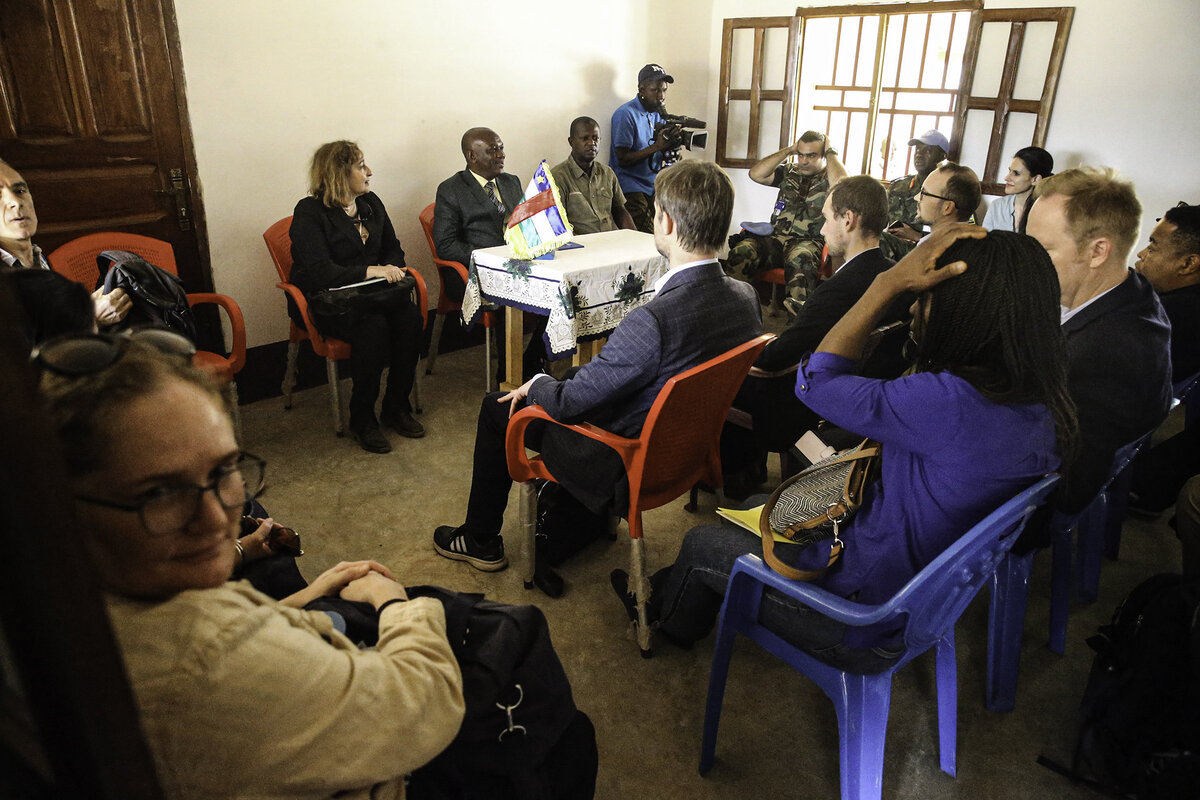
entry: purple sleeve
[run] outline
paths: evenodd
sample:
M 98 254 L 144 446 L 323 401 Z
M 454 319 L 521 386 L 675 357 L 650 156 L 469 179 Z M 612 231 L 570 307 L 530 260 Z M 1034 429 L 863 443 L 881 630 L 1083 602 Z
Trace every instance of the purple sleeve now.
M 973 390 L 962 380 L 946 373 L 920 373 L 888 381 L 860 377 L 854 374 L 855 362 L 841 356 L 820 352 L 812 355 L 806 364 L 802 364 L 797 374 L 796 395 L 815 413 L 847 430 L 918 453 L 934 452 L 947 444 L 946 432 L 958 430 L 961 422 L 963 392 Z

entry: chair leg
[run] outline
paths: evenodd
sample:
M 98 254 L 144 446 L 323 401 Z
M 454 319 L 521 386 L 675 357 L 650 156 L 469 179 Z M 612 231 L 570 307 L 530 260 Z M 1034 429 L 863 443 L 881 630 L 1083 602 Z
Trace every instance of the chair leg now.
M 956 768 L 957 696 L 957 669 L 953 627 L 936 646 L 936 678 L 938 703 L 939 755 L 941 770 L 954 777 Z
M 528 590 L 534 588 L 536 534 L 537 498 L 537 485 L 534 479 L 520 483 L 519 497 L 520 551 L 524 588 Z
M 683 509 L 690 513 L 695 513 L 698 508 L 698 485 L 694 484 L 689 491 L 689 498 Z
M 413 409 L 413 413 L 419 414 L 423 413 L 423 406 L 421 400 L 421 371 L 419 363 L 413 375 L 413 384 L 410 396 L 410 402 Z
M 1078 566 L 1077 571 L 1077 595 L 1080 603 L 1094 603 L 1098 594 L 1099 576 L 1105 543 L 1107 518 L 1110 512 L 1108 502 L 1110 494 L 1106 491 L 1101 493 L 1088 508 L 1079 522 L 1077 529 Z
M 1064 530 L 1053 531 L 1052 553 L 1051 597 L 1049 627 L 1049 649 L 1057 654 L 1062 655 L 1065 651 L 1065 642 L 1068 623 L 1072 581 L 1073 543 L 1076 531 L 1083 531 L 1082 525 L 1086 515 L 1073 526 Z
M 739 628 L 740 610 L 744 606 L 742 596 L 752 583 L 736 572 L 727 588 L 726 597 L 722 605 L 712 660 L 705 711 L 699 772 L 703 776 L 710 771 L 714 760 L 716 740 L 734 639 Z
M 345 431 L 341 413 L 341 404 L 338 383 L 337 364 L 332 358 L 326 358 L 327 378 L 330 390 L 331 411 L 333 415 L 335 435 L 339 437 L 344 436 Z
M 638 645 L 643 658 L 652 657 L 651 636 L 647 615 L 647 603 L 650 593 L 649 582 L 645 574 L 644 537 L 631 538 L 630 590 L 636 596 L 637 620 L 636 624 Z
M 485 389 L 487 393 L 499 389 L 492 366 L 493 336 L 491 327 L 485 327 Z
M 238 442 L 242 442 L 242 428 L 240 412 L 238 400 L 238 394 L 236 382 L 231 380 L 224 388 L 230 410 L 230 414 L 234 429 L 235 437 Z
M 834 699 L 838 717 L 841 778 L 841 796 L 843 800 L 878 800 L 881 796 L 883 763 L 887 721 L 890 705 L 891 675 L 859 675 L 845 672 L 844 691 Z
M 993 712 L 1006 712 L 1014 709 L 1021 643 L 1033 556 L 1033 552 L 1020 557 L 1009 552 L 1000 564 L 992 578 L 988 628 L 988 659 L 985 706 Z
M 297 381 L 297 363 L 299 346 L 299 342 L 289 341 L 287 355 L 287 362 L 285 368 L 285 373 L 281 387 L 281 390 L 285 400 L 285 410 L 290 410 L 292 407 L 292 391 Z
M 426 365 L 425 374 L 429 376 L 433 374 L 445 322 L 446 315 L 435 311 L 435 318 L 433 326 Z
M 1128 498 L 1133 468 L 1131 464 L 1115 478 L 1106 494 L 1107 509 L 1104 520 L 1104 556 L 1115 561 L 1119 556 L 1119 549 L 1123 524 L 1127 515 Z

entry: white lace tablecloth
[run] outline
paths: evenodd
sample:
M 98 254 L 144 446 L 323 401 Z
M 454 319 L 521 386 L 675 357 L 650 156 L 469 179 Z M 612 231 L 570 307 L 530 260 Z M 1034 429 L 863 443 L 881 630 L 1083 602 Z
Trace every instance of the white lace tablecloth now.
M 468 324 L 474 323 L 487 303 L 509 306 L 548 315 L 547 334 L 551 355 L 558 356 L 573 352 L 578 341 L 607 335 L 631 310 L 652 298 L 654 282 L 668 271 L 667 260 L 656 251 L 651 234 L 621 229 L 574 237 L 583 248 L 557 251 L 553 260 L 514 260 L 507 245 L 473 251 L 462 309 L 463 320 Z

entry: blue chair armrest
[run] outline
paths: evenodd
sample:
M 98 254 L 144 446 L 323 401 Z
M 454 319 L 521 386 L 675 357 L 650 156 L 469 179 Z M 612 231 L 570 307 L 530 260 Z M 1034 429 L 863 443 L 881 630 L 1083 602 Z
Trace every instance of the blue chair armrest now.
M 898 615 L 891 604 L 869 606 L 842 598 L 809 582 L 789 580 L 776 572 L 764 563 L 757 555 L 748 554 L 738 557 L 730 576 L 731 583 L 739 573 L 744 573 L 753 579 L 780 592 L 833 619 L 853 627 L 872 625 Z

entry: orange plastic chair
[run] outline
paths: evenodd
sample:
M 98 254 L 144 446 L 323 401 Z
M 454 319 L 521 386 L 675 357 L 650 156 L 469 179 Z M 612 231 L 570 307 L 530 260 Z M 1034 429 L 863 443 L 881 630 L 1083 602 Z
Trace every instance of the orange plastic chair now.
M 785 271 L 783 267 L 775 267 L 763 271 L 758 275 L 758 279 L 768 283 L 783 287 L 786 287 Z M 823 246 L 818 274 L 820 280 L 828 279 L 832 274 L 830 267 L 829 252 L 827 246 Z
M 292 391 L 296 383 L 299 343 L 307 339 L 317 355 L 325 358 L 335 433 L 339 438 L 345 434 L 345 425 L 342 416 L 336 362 L 351 358 L 351 344 L 342 340 L 322 336 L 309 316 L 306 299 L 301 291 L 289 281 L 293 263 L 291 252 L 290 226 L 293 219 L 290 215 L 272 225 L 262 234 L 280 279 L 276 286 L 295 302 L 305 325 L 301 327 L 289 318 L 289 341 L 287 363 L 281 389 L 285 399 L 285 409 L 292 409 Z M 416 303 L 423 314 L 428 307 L 427 289 L 423 278 L 417 270 L 409 268 L 408 272 L 415 280 Z M 419 383 L 414 375 L 412 402 L 415 412 L 421 413 Z
M 90 293 L 100 279 L 96 256 L 107 250 L 121 250 L 134 253 L 149 262 L 173 274 L 179 275 L 172 245 L 168 242 L 137 234 L 118 232 L 101 232 L 83 236 L 66 243 L 49 254 L 48 261 L 54 271 L 84 286 Z M 246 358 L 246 336 L 244 319 L 239 306 L 230 296 L 216 293 L 201 292 L 187 294 L 189 305 L 213 304 L 223 309 L 228 317 L 232 333 L 232 345 L 228 355 L 207 351 L 198 351 L 193 361 L 197 366 L 211 373 L 228 386 L 234 409 L 237 404 L 236 384 L 232 380 L 243 368 Z
M 432 375 L 444 326 L 446 315 L 453 312 L 461 312 L 462 303 L 451 299 L 446 290 L 445 274 L 442 269 L 449 269 L 458 273 L 465 285 L 468 279 L 468 269 L 459 262 L 442 259 L 438 257 L 432 233 L 435 205 L 431 202 L 419 215 L 419 220 L 430 250 L 433 261 L 438 270 L 441 289 L 430 343 L 425 375 Z M 495 313 L 487 311 L 482 314 L 482 323 L 485 329 L 485 385 L 490 390 L 493 385 L 491 366 L 492 338 L 492 330 L 497 324 Z
M 568 425 L 553 420 L 540 406 L 530 406 L 514 414 L 506 430 L 506 455 L 511 478 L 522 483 L 520 517 L 525 552 L 524 577 L 526 588 L 532 588 L 536 503 L 535 478 L 554 480 L 540 455 L 528 455 L 524 446 L 526 427 L 538 418 L 562 426 L 614 448 L 623 461 L 629 481 L 629 509 L 626 516 L 631 539 L 630 590 L 637 598 L 637 641 L 644 657 L 650 657 L 650 633 L 645 613 L 650 588 L 645 573 L 642 512 L 664 505 L 687 492 L 700 480 L 717 489 L 722 486 L 719 440 L 722 426 L 737 390 L 750 367 L 772 336 L 766 333 L 669 379 L 658 395 L 636 440 L 618 436 L 587 423 Z

